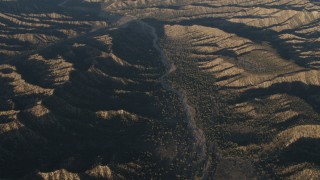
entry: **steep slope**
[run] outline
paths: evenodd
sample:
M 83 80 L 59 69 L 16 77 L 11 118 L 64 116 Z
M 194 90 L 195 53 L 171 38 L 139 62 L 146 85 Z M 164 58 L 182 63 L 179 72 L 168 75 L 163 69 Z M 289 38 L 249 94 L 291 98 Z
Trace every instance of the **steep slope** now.
M 176 0 L 159 1 L 155 0 L 73 0 L 52 2 L 35 0 L 9 1 L 2 0 L 0 4 L 0 121 L 0 178 L 55 179 L 281 179 L 319 179 L 319 167 L 320 71 L 320 34 L 320 7 L 318 1 L 304 0 L 260 0 L 256 1 L 240 0 L 218 0 L 214 1 Z
M 313 178 L 319 178 L 317 170 L 319 166 L 318 158 L 315 153 L 318 148 L 318 141 L 317 130 L 319 115 L 319 41 L 319 6 L 313 1 L 248 1 L 240 0 L 238 1 L 200 1 L 194 2 L 188 1 L 178 2 L 172 1 L 160 5 L 152 1 L 139 1 L 130 3 L 106 4 L 106 9 L 114 12 L 133 15 L 143 18 L 159 29 L 159 35 L 163 36 L 162 44 L 170 62 L 174 64 L 177 70 L 169 78 L 174 87 L 185 90 L 189 100 L 197 112 L 196 121 L 197 125 L 204 130 L 206 140 L 216 145 L 217 166 L 214 178 L 229 179 L 263 177 L 274 178 L 278 177 L 291 178 L 306 176 Z
M 58 41 L 77 36 L 90 31 L 90 30 L 98 28 L 104 27 L 108 24 L 96 15 L 92 13 L 68 9 L 63 9 L 54 2 L 50 1 L 29 0 L 15 1 L 6 1 L 2 0 L 0 3 L 0 46 L 1 44 L 0 56 L 14 55 L 33 50 L 37 48 L 42 48 L 51 43 L 54 43 Z
M 152 48 L 153 38 L 147 31 L 139 32 L 144 28 L 134 22 L 125 29 L 114 30 L 107 33 L 96 32 L 90 36 L 57 45 L 53 45 L 28 56 L 23 56 L 17 59 L 12 59 L 1 65 L 1 85 L 6 91 L 1 93 L 1 101 L 5 102 L 1 110 L 1 170 L 1 177 L 20 177 L 26 175 L 33 177 L 33 172 L 38 169 L 38 175 L 43 178 L 77 178 L 89 176 L 98 178 L 102 176 L 111 176 L 115 178 L 138 177 L 145 173 L 147 168 L 151 169 L 155 166 L 145 167 L 154 159 L 153 154 L 157 137 L 164 137 L 156 134 L 153 129 L 158 129 L 157 133 L 165 132 L 174 129 L 176 125 L 166 125 L 160 120 L 167 115 L 162 115 L 166 110 L 160 97 L 173 96 L 175 95 L 161 88 L 158 80 L 163 72 L 162 66 L 157 56 L 157 51 Z M 184 126 L 183 119 L 174 121 Z M 89 170 L 93 165 L 103 170 L 95 169 Z M 142 37 L 148 41 L 138 41 Z M 109 174 L 104 169 L 111 169 Z M 160 128 L 171 128 L 165 131 Z M 153 156 L 147 157 L 148 152 Z

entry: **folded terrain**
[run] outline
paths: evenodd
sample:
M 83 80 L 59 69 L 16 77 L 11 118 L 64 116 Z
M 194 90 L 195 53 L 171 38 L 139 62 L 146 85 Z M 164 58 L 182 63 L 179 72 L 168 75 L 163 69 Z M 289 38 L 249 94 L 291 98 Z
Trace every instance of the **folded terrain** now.
M 320 178 L 320 158 L 318 152 L 320 148 L 320 2 L 309 0 L 261 0 L 255 1 L 239 0 L 217 1 L 173 0 L 164 1 L 150 0 L 123 1 L 113 0 L 71 0 L 54 2 L 45 0 L 0 0 L 0 178 L 77 179 L 271 179 L 315 179 Z

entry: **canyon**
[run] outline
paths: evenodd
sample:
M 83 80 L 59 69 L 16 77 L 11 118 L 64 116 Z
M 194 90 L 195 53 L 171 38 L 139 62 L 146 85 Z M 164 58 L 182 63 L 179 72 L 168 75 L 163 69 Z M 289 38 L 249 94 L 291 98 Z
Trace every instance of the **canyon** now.
M 259 0 L 255 1 L 241 0 L 134 0 L 0 0 L 0 179 L 241 179 L 320 179 L 320 158 L 318 154 L 320 147 L 320 6 L 319 1 L 307 0 Z

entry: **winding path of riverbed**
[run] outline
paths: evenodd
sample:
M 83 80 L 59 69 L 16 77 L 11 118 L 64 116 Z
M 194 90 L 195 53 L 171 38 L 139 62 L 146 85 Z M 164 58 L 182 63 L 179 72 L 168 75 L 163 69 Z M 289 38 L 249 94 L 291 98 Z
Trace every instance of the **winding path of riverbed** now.
M 151 33 L 153 37 L 153 46 L 158 52 L 160 54 L 161 60 L 166 69 L 165 74 L 161 76 L 159 80 L 162 84 L 163 88 L 174 93 L 178 96 L 181 103 L 184 109 L 189 130 L 190 130 L 193 137 L 192 147 L 193 151 L 197 153 L 197 161 L 193 165 L 194 170 L 200 172 L 203 179 L 207 179 L 209 175 L 209 170 L 211 166 L 211 158 L 208 151 L 212 151 L 207 146 L 206 138 L 202 129 L 196 125 L 196 111 L 189 102 L 187 97 L 187 93 L 182 89 L 176 89 L 166 82 L 165 78 L 176 71 L 177 67 L 172 63 L 171 65 L 163 51 L 158 44 L 159 38 L 154 27 L 132 16 L 124 16 L 120 18 L 119 17 L 115 18 L 108 14 L 104 15 L 109 19 L 118 19 L 112 23 L 113 28 L 126 28 L 129 22 L 134 21 L 140 24 L 147 33 Z
M 138 21 L 151 30 L 151 33 L 153 37 L 153 47 L 159 52 L 162 62 L 167 69 L 165 75 L 161 76 L 160 81 L 163 87 L 164 88 L 175 93 L 179 98 L 183 106 L 185 112 L 189 130 L 190 130 L 194 139 L 193 145 L 193 151 L 197 152 L 197 163 L 192 165 L 198 169 L 202 166 L 202 179 L 207 179 L 208 175 L 208 170 L 211 165 L 211 157 L 207 156 L 209 155 L 207 145 L 205 134 L 201 128 L 197 126 L 196 121 L 196 111 L 189 102 L 187 97 L 187 93 L 182 89 L 176 89 L 166 82 L 165 78 L 176 71 L 177 68 L 174 63 L 170 64 L 166 56 L 161 48 L 159 47 L 158 42 L 159 39 L 157 34 L 155 28 L 149 25 L 142 21 Z

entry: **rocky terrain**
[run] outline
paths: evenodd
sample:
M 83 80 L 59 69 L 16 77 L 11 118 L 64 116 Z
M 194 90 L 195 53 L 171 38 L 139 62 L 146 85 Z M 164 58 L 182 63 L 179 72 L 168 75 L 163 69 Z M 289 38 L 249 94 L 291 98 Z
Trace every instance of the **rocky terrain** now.
M 57 1 L 41 0 L 0 0 L 0 178 L 17 179 L 316 179 L 320 178 L 320 122 L 320 1 L 306 0 L 259 0 L 255 1 L 241 0 L 162 0 L 61 0 Z

